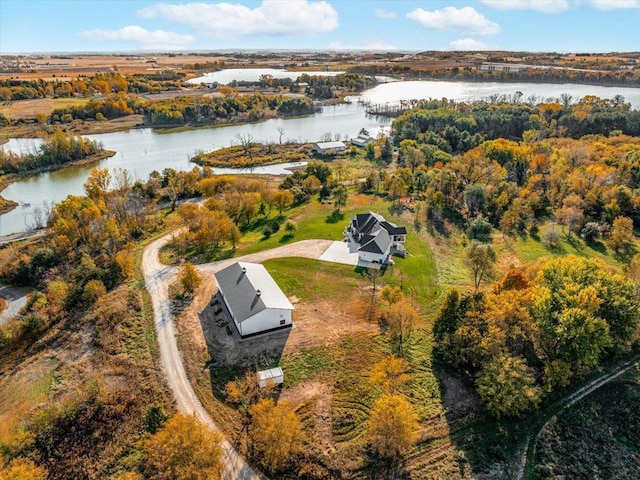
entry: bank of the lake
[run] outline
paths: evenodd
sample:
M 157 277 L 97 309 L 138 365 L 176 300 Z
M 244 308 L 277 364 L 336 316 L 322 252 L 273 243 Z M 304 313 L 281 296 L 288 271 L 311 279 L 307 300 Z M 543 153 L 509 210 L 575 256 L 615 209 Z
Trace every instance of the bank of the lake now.
M 57 171 L 69 167 L 87 165 L 107 159 L 115 155 L 116 151 L 103 150 L 99 152 L 82 159 L 61 164 L 50 165 L 46 167 L 28 170 L 13 174 L 0 175 L 0 193 L 13 183 L 22 179 L 43 173 Z M 0 216 L 8 213 L 20 205 L 17 201 L 6 199 L 0 194 Z M 30 205 L 30 202 L 23 202 L 22 205 Z
M 441 82 L 397 82 L 381 84 L 352 99 L 351 103 L 327 106 L 317 114 L 303 117 L 287 118 L 280 117 L 256 123 L 179 130 L 173 132 L 141 128 L 106 134 L 88 135 L 87 138 L 100 142 L 105 149 L 117 152 L 114 156 L 91 165 L 103 168 L 127 168 L 134 179 L 146 180 L 153 170 L 161 171 L 166 168 L 185 170 L 195 167 L 190 159 L 200 152 L 208 152 L 239 144 L 238 136 L 250 135 L 253 140 L 260 143 L 279 142 L 305 143 L 327 138 L 354 138 L 363 127 L 373 136 L 389 128 L 390 120 L 367 115 L 366 106 L 358 101 L 374 103 L 396 102 L 403 99 L 440 98 L 445 97 L 464 102 L 487 99 L 495 95 L 510 95 L 521 92 L 524 99 L 534 96 L 541 99 L 558 98 L 564 93 L 571 95 L 574 101 L 589 94 L 608 99 L 620 94 L 636 109 L 640 107 L 640 89 L 630 88 L 598 87 L 569 84 L 553 84 Z M 30 207 L 18 208 L 0 217 L 0 235 L 23 231 L 33 222 L 34 209 L 44 203 L 58 202 L 70 194 L 81 195 L 91 167 L 80 165 L 32 176 L 18 180 L 2 191 L 3 197 L 19 204 L 30 203 Z M 214 168 L 215 173 L 261 173 L 260 168 L 248 169 L 244 172 L 231 169 Z M 12 146 L 22 142 L 12 140 Z M 280 129 L 285 130 L 281 137 Z

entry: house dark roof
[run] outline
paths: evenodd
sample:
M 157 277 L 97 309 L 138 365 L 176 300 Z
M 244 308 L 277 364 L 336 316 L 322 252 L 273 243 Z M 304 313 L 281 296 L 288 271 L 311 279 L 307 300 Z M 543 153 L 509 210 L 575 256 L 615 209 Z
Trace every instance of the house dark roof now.
M 367 212 L 369 213 L 357 214 L 356 215 L 352 223 L 355 230 L 360 235 L 372 233 L 373 230 L 376 230 L 380 222 L 385 220 L 382 217 L 372 212 Z
M 381 234 L 375 235 L 366 235 L 362 237 L 360 251 L 381 254 L 385 253 L 391 243 L 391 239 L 389 235 Z
M 360 244 L 359 251 L 382 254 L 387 251 L 392 242 L 391 235 L 406 235 L 406 228 L 403 226 L 399 227 L 387 221 L 381 216 L 373 212 L 357 214 L 351 220 L 352 229 L 355 233 L 355 238 Z
M 293 310 L 293 306 L 266 270 L 263 265 L 243 262 L 237 262 L 214 274 L 222 292 L 237 321 L 241 322 L 268 308 L 279 308 Z
M 402 226 L 397 226 L 391 223 L 386 221 L 383 221 L 379 224 L 391 235 L 406 235 L 406 227 Z

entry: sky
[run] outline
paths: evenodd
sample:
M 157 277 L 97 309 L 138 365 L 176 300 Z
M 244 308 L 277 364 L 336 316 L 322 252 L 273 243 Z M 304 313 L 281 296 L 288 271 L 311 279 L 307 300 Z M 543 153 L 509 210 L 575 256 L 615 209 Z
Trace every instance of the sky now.
M 169 0 L 165 2 L 142 0 L 0 0 L 0 54 L 23 53 L 210 51 L 233 49 L 264 49 L 421 51 L 430 50 L 498 50 L 548 52 L 617 52 L 640 51 L 640 0 L 418 0 L 259 0 L 195 1 Z

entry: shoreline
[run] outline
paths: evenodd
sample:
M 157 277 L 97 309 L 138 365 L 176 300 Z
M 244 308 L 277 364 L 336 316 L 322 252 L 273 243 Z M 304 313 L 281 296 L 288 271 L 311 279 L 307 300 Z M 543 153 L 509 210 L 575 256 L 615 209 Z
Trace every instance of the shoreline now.
M 16 208 L 19 204 L 15 201 L 6 199 L 2 196 L 2 192 L 10 185 L 18 180 L 43 173 L 55 171 L 74 166 L 79 166 L 103 160 L 114 156 L 117 152 L 110 150 L 103 150 L 103 151 L 90 156 L 83 159 L 58 165 L 54 165 L 33 170 L 11 174 L 4 175 L 0 177 L 0 215 L 6 214 Z

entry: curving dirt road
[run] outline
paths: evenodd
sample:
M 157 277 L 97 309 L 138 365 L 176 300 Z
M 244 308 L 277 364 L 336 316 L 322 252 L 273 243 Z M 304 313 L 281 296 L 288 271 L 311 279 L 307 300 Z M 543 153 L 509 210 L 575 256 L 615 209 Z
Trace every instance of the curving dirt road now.
M 179 413 L 194 415 L 204 424 L 218 433 L 219 430 L 198 399 L 187 377 L 177 345 L 173 316 L 170 308 L 169 289 L 178 268 L 164 265 L 159 260 L 159 251 L 172 237 L 173 233 L 164 236 L 148 245 L 143 252 L 142 267 L 146 288 L 150 295 L 154 313 L 155 324 L 162 366 L 169 386 L 176 400 Z M 287 257 L 293 256 L 311 258 L 319 258 L 333 241 L 327 240 L 306 240 L 282 246 L 266 251 L 235 258 L 198 266 L 203 273 L 210 274 L 236 261 L 261 262 L 270 258 Z M 264 477 L 250 467 L 227 440 L 222 441 L 224 464 L 223 478 L 230 480 L 244 480 L 263 479 Z
M 27 303 L 27 297 L 32 290 L 25 288 L 9 286 L 10 285 L 0 285 L 0 297 L 4 299 L 7 303 L 6 307 L 0 314 L 0 326 L 12 319 Z

